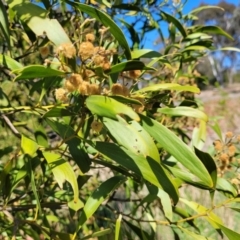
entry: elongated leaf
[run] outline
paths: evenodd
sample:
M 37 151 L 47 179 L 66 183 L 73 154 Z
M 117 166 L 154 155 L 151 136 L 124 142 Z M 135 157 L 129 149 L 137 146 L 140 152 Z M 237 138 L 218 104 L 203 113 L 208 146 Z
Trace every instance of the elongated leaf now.
M 118 240 L 119 239 L 120 231 L 121 226 L 122 216 L 120 213 L 119 216 L 117 220 L 116 219 L 115 233 L 115 240 Z
M 133 48 L 138 48 L 139 44 L 140 44 L 140 40 L 138 34 L 135 30 L 133 26 L 122 19 L 119 19 L 121 23 L 125 25 L 125 26 L 128 30 L 130 34 L 132 42 L 133 42 L 132 48 L 135 49 Z
M 6 9 L 3 3 L 3 1 L 0 1 L 0 28 L 2 31 L 6 41 L 8 43 L 8 47 L 11 48 L 10 41 L 10 34 L 8 18 L 6 11 Z
M 213 185 L 212 179 L 207 170 L 202 163 L 188 146 L 183 142 L 171 131 L 161 124 L 156 121 L 145 116 L 141 115 L 141 122 L 144 129 L 148 131 L 148 132 L 163 148 L 173 156 L 192 173 L 199 179 L 207 186 L 212 187 Z
M 86 236 L 80 239 L 83 240 L 88 239 L 92 239 L 96 238 L 95 239 L 99 237 L 104 236 L 111 233 L 112 231 L 112 229 L 110 228 L 106 228 L 108 229 L 104 229 L 93 233 Z M 70 239 L 72 240 L 72 238 Z
M 74 114 L 70 112 L 70 111 L 63 107 L 56 107 L 51 109 L 42 116 L 44 117 L 58 117 L 71 116 Z
M 178 84 L 172 83 L 164 83 L 160 84 L 155 84 L 151 86 L 146 87 L 134 92 L 135 93 L 133 94 L 142 92 L 157 91 L 170 90 L 183 91 L 187 91 L 195 93 L 200 93 L 200 89 L 196 87 L 192 86 L 186 86 L 188 85 L 183 86 Z
M 114 99 L 119 102 L 126 104 L 132 104 L 141 105 L 143 104 L 139 101 L 135 99 L 126 97 L 119 95 L 112 95 L 114 96 L 109 96 L 109 97 Z
M 225 47 L 221 48 L 220 48 L 212 51 L 229 51 L 240 52 L 240 48 L 230 47 Z
M 180 201 L 184 203 L 191 208 L 196 212 L 199 214 L 205 214 L 206 212 L 206 216 L 203 217 L 216 229 L 217 229 L 221 228 L 215 223 L 218 223 L 223 224 L 222 220 L 215 214 L 211 211 L 210 213 L 209 210 L 207 208 L 195 202 L 180 198 Z
M 213 183 L 213 188 L 215 188 L 217 181 L 217 169 L 215 161 L 213 159 L 210 154 L 203 152 L 196 148 L 194 148 L 195 150 L 195 152 L 198 157 L 202 162 L 208 171 L 211 176 Z
M 222 231 L 228 238 L 230 240 L 235 240 L 240 239 L 240 234 L 228 228 L 221 223 L 220 224 L 217 220 L 216 222 L 213 218 L 211 218 L 214 222 Z
M 66 181 L 67 181 L 71 184 L 74 194 L 74 201 L 76 204 L 79 200 L 78 197 L 79 193 L 78 186 L 75 174 L 72 168 L 68 162 L 61 158 L 61 155 L 56 153 L 50 152 L 43 152 L 43 155 L 46 160 L 48 163 L 54 175 L 54 176 L 60 187 L 61 188 L 63 187 L 63 183 Z
M 162 189 L 168 193 L 176 204 L 178 200 L 178 191 L 172 178 L 166 170 L 156 161 L 149 157 L 145 158 L 140 155 L 137 155 L 131 152 L 112 143 L 100 142 L 96 142 L 94 148 L 104 155 L 137 174 L 139 176 L 156 186 Z
M 68 125 L 67 124 L 56 121 L 51 120 L 47 118 L 45 119 L 49 126 L 64 139 L 69 139 L 64 142 L 68 145 L 69 151 L 72 157 L 79 167 L 83 173 L 89 171 L 91 162 L 89 157 L 84 148 L 83 143 L 78 137 L 73 129 Z
M 119 43 L 120 46 L 125 50 L 125 54 L 127 59 L 131 59 L 131 54 L 129 46 L 124 34 L 123 33 L 122 31 L 112 19 L 105 13 L 101 11 L 96 8 L 89 6 L 85 4 L 67 1 L 66 1 L 69 5 L 73 6 L 81 11 L 82 11 L 86 13 L 97 20 L 99 20 L 101 23 L 107 27 L 109 27 L 109 30 Z
M 161 11 L 161 15 L 163 18 L 164 19 L 168 21 L 166 22 L 173 23 L 175 26 L 180 32 L 184 38 L 187 36 L 187 33 L 183 26 L 176 18 L 169 14 L 165 12 Z
M 239 194 L 238 193 L 236 189 L 230 182 L 223 178 L 219 178 L 221 177 L 217 178 L 217 187 L 216 185 L 217 190 L 227 193 L 229 193 L 233 196 L 235 197 Z
M 205 26 L 197 28 L 197 32 L 212 34 L 222 35 L 232 40 L 234 40 L 232 36 L 231 36 L 226 32 L 224 30 L 217 26 Z
M 168 194 L 164 191 L 160 189 L 158 189 L 157 197 L 158 196 L 160 198 L 164 213 L 165 217 L 171 221 L 172 221 L 172 217 L 173 213 L 172 212 L 172 207 L 171 200 Z
M 65 32 L 62 27 L 56 19 L 52 19 L 50 20 L 47 16 L 48 12 L 39 6 L 30 2 L 31 1 L 25 0 L 16 0 L 12 1 L 10 0 L 5 1 L 7 2 L 12 10 L 16 12 L 17 15 L 21 20 L 22 21 L 27 24 L 30 29 L 38 36 L 40 36 L 46 34 L 49 40 L 51 41 L 57 46 L 63 43 L 71 43 L 70 39 L 69 39 L 67 34 Z
M 16 80 L 23 79 L 28 79 L 45 77 L 58 76 L 62 76 L 66 74 L 67 73 L 57 70 L 47 67 L 40 65 L 31 65 L 33 66 L 28 66 L 23 68 L 14 70 L 13 73 L 14 73 L 18 76 L 14 79 Z
M 27 154 L 32 157 L 34 156 L 38 148 L 38 144 L 36 142 L 24 135 L 22 135 L 21 140 L 21 147 L 24 154 Z
M 111 67 L 112 68 L 108 71 L 106 72 L 109 74 L 117 73 L 119 72 L 133 70 L 156 70 L 153 68 L 145 66 L 145 64 L 143 62 L 135 60 L 131 60 L 129 61 L 123 62 L 115 65 Z
M 183 228 L 179 225 L 178 224 L 178 228 L 184 233 L 188 236 L 191 237 L 192 240 L 214 240 L 211 238 L 207 238 L 209 237 L 202 236 L 193 232 L 192 232 L 185 228 Z
M 139 117 L 137 113 L 133 111 L 133 109 L 111 98 L 103 96 L 97 95 L 92 95 L 87 98 L 86 103 L 87 106 L 91 112 L 100 116 L 116 119 L 117 119 L 117 114 L 124 114 L 137 121 L 139 121 Z
M 0 65 L 2 65 L 10 69 L 11 70 L 15 70 L 23 67 L 22 64 L 21 64 L 10 57 L 2 54 L 0 54 Z
M 151 50 L 152 49 L 137 49 L 131 52 L 132 59 L 145 58 L 153 58 L 157 57 L 158 58 L 162 56 L 159 52 Z
M 224 11 L 224 8 L 218 7 L 220 6 L 210 5 L 204 5 L 206 6 L 201 6 L 195 9 L 188 13 L 188 14 L 192 14 L 190 15 L 195 14 L 196 14 L 200 12 L 201 11 L 208 9 L 218 9 Z
M 198 109 L 196 109 L 189 107 L 184 107 L 178 106 L 180 107 L 170 108 L 161 108 L 156 111 L 158 112 L 169 115 L 174 116 L 184 116 L 191 117 L 203 120 L 207 122 L 208 120 L 208 116 L 203 112 Z
M 121 176 L 115 176 L 111 178 L 102 183 L 92 194 L 87 200 L 87 202 L 86 202 L 79 220 L 77 229 L 76 233 L 81 229 L 82 225 L 86 222 L 89 217 L 91 217 L 105 199 L 107 199 L 115 189 L 119 187 L 125 180 L 126 182 L 126 178 Z
M 107 127 L 111 134 L 116 140 L 120 146 L 124 146 L 127 149 L 135 153 L 135 154 L 145 156 L 143 157 L 149 156 L 158 162 L 159 162 L 159 156 L 157 148 L 154 143 L 152 139 L 146 131 L 135 121 L 131 121 L 128 123 L 122 118 L 119 115 L 119 121 L 116 121 L 108 118 L 104 118 L 103 121 L 105 126 Z

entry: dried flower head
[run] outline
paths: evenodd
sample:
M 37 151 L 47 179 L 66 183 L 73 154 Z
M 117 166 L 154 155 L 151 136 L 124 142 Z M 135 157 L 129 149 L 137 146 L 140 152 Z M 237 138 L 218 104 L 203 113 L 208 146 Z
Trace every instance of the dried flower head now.
M 99 55 L 105 55 L 105 48 L 100 46 L 98 46 L 94 48 L 94 55 L 98 54 Z
M 105 60 L 101 66 L 103 69 L 104 70 L 109 70 L 111 67 L 111 65 L 109 61 L 105 59 Z
M 102 130 L 103 126 L 103 124 L 102 123 L 95 120 L 94 120 L 91 125 L 92 130 L 98 133 Z
M 238 179 L 235 178 L 231 180 L 231 183 L 237 185 L 240 183 Z
M 65 87 L 69 92 L 73 92 L 73 91 L 77 90 L 82 81 L 83 81 L 81 75 L 77 74 L 72 74 L 71 76 L 66 79 L 65 83 Z
M 121 84 L 117 83 L 115 84 L 113 84 L 111 90 L 112 94 L 115 95 L 123 95 L 123 86 Z
M 48 46 L 44 46 L 44 47 L 39 48 L 39 52 L 40 52 L 42 58 L 46 58 L 49 54 L 49 47 Z
M 85 81 L 89 81 L 89 78 L 93 77 L 95 74 L 92 70 L 86 69 L 85 69 L 82 74 L 83 78 Z
M 221 141 L 220 140 L 216 140 L 213 144 L 214 144 L 214 147 L 217 152 L 219 152 L 223 150 L 223 145 Z
M 62 102 L 66 102 L 68 100 L 67 95 L 67 94 L 66 90 L 62 88 L 59 88 L 55 90 L 55 95 L 56 99 L 62 101 Z
M 141 71 L 139 70 L 133 70 L 129 71 L 129 77 L 133 79 L 137 79 L 141 74 Z
M 80 45 L 79 49 L 79 53 L 78 53 L 82 60 L 86 60 L 90 58 L 94 55 L 94 47 L 92 43 L 88 41 L 86 42 L 82 42 Z
M 93 61 L 96 66 L 101 66 L 104 62 L 104 57 L 99 55 L 95 55 L 93 58 Z
M 90 90 L 90 86 L 89 82 L 83 81 L 79 86 L 78 91 L 79 91 L 81 95 L 89 95 Z
M 58 55 L 61 54 L 66 57 L 69 58 L 74 58 L 76 55 L 76 50 L 73 44 L 71 43 L 64 43 L 60 45 L 56 50 L 56 52 Z
M 219 157 L 219 159 L 222 163 L 223 165 L 227 165 L 229 160 L 229 158 L 228 154 L 224 153 L 222 153 Z
M 138 113 L 142 113 L 143 112 L 145 107 L 144 104 L 144 98 L 143 97 L 135 96 L 131 98 L 133 98 L 133 99 L 137 100 L 143 104 L 141 105 L 137 104 L 133 104 L 132 106 L 134 110 Z
M 229 131 L 228 131 L 225 136 L 227 137 L 225 138 L 232 138 L 233 137 L 233 133 Z
M 230 157 L 231 155 L 231 157 L 235 155 L 236 151 L 236 147 L 232 144 L 229 146 L 228 147 L 228 153 Z
M 90 84 L 89 87 L 89 95 L 99 95 L 101 92 L 100 86 L 97 84 Z
M 95 35 L 91 33 L 90 33 L 86 34 L 86 35 L 85 39 L 86 37 L 86 41 L 93 42 L 94 42 L 95 38 Z

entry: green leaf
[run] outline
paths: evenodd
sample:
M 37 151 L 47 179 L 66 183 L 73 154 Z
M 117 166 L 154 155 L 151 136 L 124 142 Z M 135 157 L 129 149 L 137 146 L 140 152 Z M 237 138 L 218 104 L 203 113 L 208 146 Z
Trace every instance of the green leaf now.
M 198 109 L 195 109 L 191 107 L 184 107 L 178 106 L 180 107 L 170 108 L 166 108 L 168 107 L 162 108 L 160 108 L 156 111 L 167 115 L 176 116 L 184 116 L 191 117 L 203 120 L 206 122 L 208 121 L 208 116 L 203 112 Z
M 74 114 L 72 113 L 68 110 L 66 108 L 59 106 L 61 107 L 55 107 L 51 109 L 42 116 L 47 118 L 51 117 L 58 117 L 71 116 Z
M 169 220 L 172 221 L 172 207 L 171 200 L 168 194 L 164 191 L 160 189 L 158 189 L 158 191 L 157 195 L 161 201 L 161 202 L 163 209 L 165 217 Z
M 127 122 L 122 118 L 120 116 L 118 117 L 119 121 L 116 121 L 108 118 L 104 118 L 103 121 L 104 125 L 107 127 L 111 134 L 118 143 L 121 147 L 122 146 L 136 154 L 144 156 L 144 157 L 149 156 L 153 159 L 159 162 L 159 155 L 158 150 L 155 144 L 152 139 L 146 131 L 135 121 L 131 121 Z
M 109 74 L 117 73 L 119 72 L 133 70 L 155 70 L 154 68 L 148 67 L 142 62 L 137 60 L 129 60 L 131 61 L 122 62 L 111 67 L 112 68 L 108 71 L 105 71 Z
M 223 11 L 225 11 L 224 8 L 218 7 L 220 6 L 210 5 L 204 5 L 206 6 L 201 6 L 195 9 L 188 13 L 189 15 L 190 13 L 190 15 L 199 13 L 201 11 L 208 9 L 219 9 Z
M 38 148 L 38 144 L 36 142 L 24 135 L 22 135 L 21 138 L 21 148 L 24 154 L 27 154 L 32 157 L 34 156 Z
M 119 216 L 116 221 L 115 230 L 115 240 L 118 240 L 119 239 L 120 231 L 121 226 L 122 216 L 120 213 Z
M 96 114 L 100 116 L 105 117 L 116 119 L 117 119 L 117 114 L 124 114 L 137 121 L 139 121 L 139 117 L 137 113 L 131 108 L 109 97 L 97 95 L 91 95 L 93 96 L 89 96 L 86 100 L 86 104 L 90 111 L 94 114 Z
M 17 75 L 17 76 L 14 80 L 24 79 L 39 78 L 45 77 L 60 76 L 64 75 L 67 73 L 58 70 L 47 67 L 40 65 L 32 65 L 19 69 L 14 70 L 13 73 Z
M 65 139 L 65 143 L 68 145 L 69 151 L 72 157 L 79 167 L 83 173 L 89 171 L 91 162 L 89 157 L 84 148 L 83 142 L 82 142 L 76 134 L 74 130 L 68 125 L 64 123 L 62 123 L 58 121 L 54 121 L 47 118 L 45 119 L 49 126 L 64 139 Z
M 121 95 L 112 95 L 114 96 L 109 96 L 109 97 L 114 99 L 119 102 L 126 104 L 132 104 L 141 105 L 143 104 L 139 101 L 135 99 L 127 97 L 125 97 Z
M 187 36 L 187 33 L 183 26 L 179 21 L 180 20 L 178 20 L 171 15 L 163 11 L 160 11 L 160 13 L 164 20 L 165 20 L 169 23 L 173 23 L 175 26 L 180 32 L 184 38 Z
M 137 49 L 131 52 L 132 59 L 147 58 L 158 58 L 162 56 L 159 52 L 151 50 L 152 49 Z
M 5 1 L 8 3 L 10 7 L 17 15 L 20 19 L 22 21 L 27 24 L 30 29 L 37 35 L 35 36 L 41 36 L 45 34 L 47 35 L 48 39 L 52 42 L 57 46 L 64 43 L 71 43 L 71 42 L 67 35 L 62 27 L 56 19 L 51 19 L 47 18 L 48 12 L 39 6 L 30 2 L 31 1 L 23 0 L 16 0 L 12 1 L 10 0 Z
M 110 16 L 94 7 L 89 6 L 85 4 L 67 1 L 66 1 L 69 5 L 73 6 L 81 11 L 85 12 L 86 13 L 97 20 L 101 22 L 104 26 L 109 27 L 109 30 L 116 39 L 121 47 L 125 50 L 125 54 L 127 59 L 131 59 L 131 54 L 129 46 L 124 34 L 120 28 L 118 26 L 111 18 Z
M 139 227 L 133 224 L 125 219 L 123 219 L 124 223 L 126 223 L 129 228 L 131 233 L 134 232 L 139 238 L 139 239 L 143 240 L 147 239 L 150 240 L 151 238 L 149 234 L 145 231 L 143 230 Z
M 130 34 L 132 42 L 133 42 L 132 48 L 138 48 L 140 43 L 140 40 L 138 34 L 135 30 L 133 26 L 122 19 L 119 19 L 120 22 L 125 25 L 125 28 L 126 26 Z
M 159 84 L 155 84 L 147 87 L 145 87 L 139 90 L 134 92 L 133 94 L 143 92 L 157 91 L 170 90 L 183 91 L 187 91 L 195 93 L 200 93 L 200 89 L 196 87 L 192 86 L 188 86 L 188 85 L 183 86 L 178 84 L 172 83 L 163 83 Z
M 196 32 L 198 32 L 212 34 L 222 35 L 232 40 L 234 40 L 232 36 L 231 36 L 226 32 L 224 30 L 217 26 L 203 26 L 198 28 L 197 27 Z
M 202 162 L 208 171 L 211 176 L 213 184 L 213 188 L 215 188 L 217 181 L 217 167 L 214 160 L 211 156 L 210 154 L 203 152 L 196 148 L 194 148 L 195 150 L 195 152 L 197 156 Z
M 78 199 L 79 191 L 78 186 L 75 174 L 71 166 L 68 162 L 61 158 L 61 155 L 56 153 L 50 152 L 43 152 L 43 155 L 51 169 L 57 182 L 61 189 L 62 187 L 63 189 L 63 183 L 66 181 L 68 181 L 72 187 L 74 194 L 74 202 L 76 203 L 80 200 Z
M 239 194 L 238 193 L 236 189 L 230 182 L 223 178 L 218 177 L 217 180 L 217 182 L 216 189 L 223 192 L 229 193 L 233 196 L 235 197 Z
M 172 178 L 169 173 L 165 170 L 161 164 L 149 157 L 145 158 L 140 155 L 135 154 L 132 152 L 118 146 L 112 143 L 102 142 L 97 142 L 93 147 L 101 153 L 119 164 L 132 171 L 147 181 L 160 188 L 167 192 L 172 199 L 174 203 L 178 203 L 178 191 Z
M 23 67 L 22 64 L 21 64 L 10 57 L 2 54 L 0 54 L 0 65 L 2 65 L 10 69 L 11 70 L 15 70 Z
M 218 136 L 221 141 L 223 141 L 223 139 L 221 129 L 218 123 L 217 124 L 217 120 L 214 125 L 211 126 L 211 127 Z
M 203 236 L 200 235 L 190 231 L 188 229 L 184 228 L 179 225 L 177 227 L 184 233 L 188 236 L 193 240 L 212 240 L 214 239 Z
M 222 47 L 224 48 L 220 48 L 213 51 L 229 51 L 240 52 L 240 48 L 230 47 Z
M 3 1 L 0 1 L 0 29 L 1 29 L 7 43 L 8 43 L 8 47 L 9 49 L 11 48 L 10 39 L 10 33 L 9 26 L 10 26 L 8 21 L 8 17 L 5 6 L 4 7 Z
M 228 228 L 221 223 L 218 223 L 220 222 L 213 220 L 215 219 L 212 219 L 215 223 L 222 231 L 228 238 L 230 240 L 235 240 L 240 239 L 240 234 Z
M 99 237 L 104 236 L 111 233 L 112 231 L 112 229 L 110 228 L 106 228 L 108 229 L 104 229 L 93 233 L 86 236 L 82 238 L 81 239 L 81 240 L 90 239 L 95 239 Z M 72 238 L 70 239 L 72 240 Z
M 80 230 L 82 226 L 94 213 L 97 210 L 104 200 L 108 198 L 116 188 L 118 188 L 125 180 L 126 182 L 126 178 L 122 176 L 115 176 L 111 178 L 102 183 L 92 194 L 87 200 L 84 207 L 79 220 L 77 230 L 75 234 L 76 235 L 79 230 Z
M 207 186 L 212 188 L 213 184 L 211 177 L 201 161 L 197 157 L 189 147 L 174 134 L 174 133 L 164 126 L 156 121 L 145 116 L 141 115 L 141 122 L 143 127 L 161 146 L 164 149 L 168 152 L 192 173 L 203 182 Z
M 192 209 L 199 214 L 203 214 L 205 219 L 216 229 L 217 229 L 221 228 L 215 223 L 219 223 L 221 224 L 223 223 L 221 219 L 215 214 L 211 211 L 205 207 L 195 202 L 180 198 L 180 201 L 184 203 Z

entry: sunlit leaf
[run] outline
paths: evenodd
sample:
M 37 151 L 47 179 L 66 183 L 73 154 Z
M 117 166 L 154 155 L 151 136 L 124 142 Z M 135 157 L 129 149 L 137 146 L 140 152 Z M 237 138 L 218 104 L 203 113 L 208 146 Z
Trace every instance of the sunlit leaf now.
M 213 240 L 213 239 L 208 237 L 202 236 L 193 232 L 188 230 L 189 229 L 184 228 L 179 225 L 178 224 L 178 228 L 184 233 L 188 236 L 192 238 L 190 239 L 197 240 Z
M 66 181 L 68 181 L 72 187 L 74 194 L 74 202 L 76 203 L 78 202 L 78 198 L 79 192 L 78 186 L 75 174 L 70 164 L 62 158 L 60 154 L 55 153 L 51 152 L 43 152 L 44 157 L 48 163 L 54 175 L 54 176 L 60 187 L 61 188 L 63 187 L 63 183 Z
M 131 52 L 132 59 L 145 58 L 153 58 L 157 57 L 157 58 L 162 56 L 159 52 L 151 50 L 152 49 L 135 49 L 135 50 Z
M 200 12 L 201 11 L 208 9 L 218 9 L 224 11 L 224 8 L 218 7 L 220 6 L 210 5 L 204 5 L 206 6 L 201 6 L 197 8 L 196 8 L 187 14 L 196 14 Z
M 41 36 L 46 34 L 49 40 L 53 42 L 57 46 L 63 43 L 71 43 L 71 42 L 62 27 L 56 19 L 50 19 L 47 17 L 48 11 L 45 10 L 39 6 L 30 2 L 31 1 L 23 0 L 16 0 L 12 1 L 8 0 L 5 2 L 7 2 L 12 10 L 15 11 L 18 16 L 21 20 L 22 21 L 27 24 L 30 29 L 37 35 L 35 36 Z
M 83 240 L 88 239 L 92 239 L 107 235 L 111 233 L 112 231 L 112 229 L 110 228 L 106 228 L 108 229 L 104 229 L 93 233 L 86 236 L 80 239 Z
M 21 140 L 21 148 L 24 154 L 28 154 L 30 156 L 34 156 L 34 155 L 36 152 L 38 148 L 38 144 L 36 142 L 24 135 L 22 135 Z
M 118 146 L 116 144 L 104 142 L 96 142 L 94 148 L 104 155 L 137 174 L 139 176 L 156 186 L 166 191 L 176 204 L 178 201 L 178 191 L 172 178 L 168 172 L 163 168 L 163 166 L 151 158 L 149 157 L 145 158 L 132 152 Z
M 166 108 L 168 107 L 162 108 L 160 108 L 156 111 L 167 115 L 176 116 L 184 116 L 191 117 L 203 120 L 207 122 L 208 120 L 208 116 L 203 112 L 201 110 L 190 107 L 184 107 L 178 106 L 180 107 L 170 108 Z
M 18 69 L 14 70 L 13 73 L 17 75 L 15 79 L 15 80 L 24 79 L 40 78 L 45 77 L 58 76 L 62 76 L 66 74 L 67 73 L 57 70 L 47 67 L 40 65 L 31 65 L 20 69 Z
M 0 55 L 0 65 L 2 65 L 10 69 L 11 70 L 15 70 L 23 67 L 21 63 L 20 63 L 8 56 L 1 54 Z
M 145 157 L 149 156 L 158 162 L 159 162 L 159 156 L 157 148 L 154 143 L 152 139 L 146 131 L 135 121 L 126 122 L 124 119 L 119 116 L 119 118 L 118 116 L 119 121 L 116 121 L 108 118 L 104 118 L 103 121 L 104 125 L 107 127 L 111 134 L 118 143 L 120 146 L 124 146 L 127 149 L 137 154 L 139 154 Z
M 120 231 L 121 226 L 122 216 L 120 213 L 119 216 L 116 221 L 115 230 L 115 240 L 118 240 L 119 239 Z
M 229 181 L 224 178 L 222 178 L 218 177 L 217 180 L 217 182 L 216 189 L 223 192 L 229 193 L 233 196 L 236 197 L 238 194 L 237 190 Z
M 87 200 L 84 207 L 79 220 L 77 229 L 76 233 L 81 229 L 82 225 L 86 222 L 89 217 L 91 217 L 105 199 L 107 199 L 115 189 L 119 187 L 125 180 L 127 179 L 122 176 L 115 176 L 111 178 L 102 183 L 92 194 Z
M 87 98 L 86 103 L 87 106 L 91 112 L 100 116 L 105 117 L 116 119 L 117 119 L 117 114 L 124 114 L 137 121 L 139 121 L 139 117 L 137 113 L 131 108 L 111 98 L 104 96 L 96 95 L 92 95 Z
M 173 83 L 162 83 L 160 84 L 156 84 L 146 87 L 143 88 L 139 90 L 134 92 L 135 93 L 133 94 L 142 92 L 159 91 L 168 90 L 183 91 L 187 91 L 195 93 L 200 93 L 200 89 L 196 87 L 192 86 L 185 85 L 185 86 Z
M 141 115 L 141 122 L 143 127 L 161 146 L 164 149 L 172 155 L 192 173 L 199 179 L 207 186 L 212 187 L 213 185 L 212 179 L 207 170 L 202 163 L 188 146 L 175 135 L 174 133 L 164 126 L 156 121 L 145 116 Z

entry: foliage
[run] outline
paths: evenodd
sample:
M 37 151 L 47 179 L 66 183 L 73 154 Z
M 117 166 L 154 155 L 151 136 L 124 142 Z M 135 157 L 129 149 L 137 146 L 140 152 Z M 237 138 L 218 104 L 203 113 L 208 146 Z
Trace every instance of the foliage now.
M 232 38 L 217 26 L 189 26 L 188 21 L 197 12 L 186 15 L 182 14 L 183 4 L 171 6 L 164 1 L 160 2 L 138 2 L 129 4 L 119 1 L 112 2 L 104 1 L 81 3 L 69 1 L 50 1 L 34 2 L 18 0 L 8 0 L 8 10 L 1 1 L 1 46 L 2 54 L 0 55 L 1 73 L 0 103 L 1 123 L 0 197 L 1 201 L 0 230 L 2 237 L 20 239 L 156 239 L 165 236 L 162 229 L 173 239 L 204 239 L 224 235 L 231 239 L 238 239 L 240 234 L 230 229 L 214 211 L 219 208 L 228 207 L 235 211 L 240 211 L 234 204 L 239 202 L 238 192 L 239 176 L 224 176 L 228 168 L 238 171 L 237 150 L 233 145 L 237 140 L 229 132 L 224 141 L 217 124 L 213 128 L 219 135 L 220 140 L 215 143 L 216 153 L 214 157 L 200 150 L 206 138 L 207 115 L 201 110 L 200 104 L 194 99 L 194 94 L 200 92 L 195 83 L 195 78 L 200 77 L 195 68 L 199 59 L 214 49 L 212 33 Z M 157 29 L 164 42 L 162 53 L 141 47 L 144 38 L 151 29 Z M 192 196 L 187 196 L 181 190 L 190 186 L 196 191 L 203 191 L 212 201 L 196 202 Z M 133 25 L 118 19 L 118 13 L 133 17 L 138 22 L 140 15 L 144 24 L 140 34 Z M 159 26 L 163 21 L 167 22 L 169 27 L 169 38 L 165 38 Z M 216 196 L 219 192 L 225 196 L 220 202 Z M 210 223 L 207 229 L 200 228 L 205 222 Z M 176 14 L 168 14 L 171 7 Z

